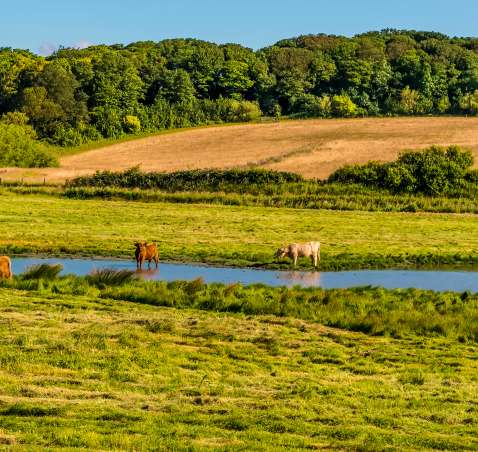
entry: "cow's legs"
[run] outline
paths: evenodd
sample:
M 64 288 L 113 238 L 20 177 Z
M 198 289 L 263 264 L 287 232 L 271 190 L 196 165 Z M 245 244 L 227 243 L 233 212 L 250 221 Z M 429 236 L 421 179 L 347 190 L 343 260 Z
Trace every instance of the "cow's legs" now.
M 298 255 L 294 255 L 293 257 L 293 261 L 294 267 L 297 265 Z

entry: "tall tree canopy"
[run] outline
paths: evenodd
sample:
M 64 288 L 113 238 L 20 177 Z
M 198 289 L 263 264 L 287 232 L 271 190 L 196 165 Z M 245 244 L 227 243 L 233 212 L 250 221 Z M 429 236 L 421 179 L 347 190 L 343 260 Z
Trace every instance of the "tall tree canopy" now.
M 94 46 L 81 50 L 64 47 L 46 59 L 24 50 L 0 48 L 0 114 L 11 112 L 24 112 L 39 138 L 55 144 L 70 145 L 105 137 L 117 137 L 125 134 L 212 123 L 255 120 L 261 115 L 303 117 L 440 114 L 478 114 L 478 38 L 451 38 L 440 33 L 389 29 L 348 37 L 320 34 L 284 39 L 269 47 L 255 51 L 237 44 L 220 45 L 195 39 L 169 39 L 157 43 L 150 41 L 138 42 L 128 45 Z

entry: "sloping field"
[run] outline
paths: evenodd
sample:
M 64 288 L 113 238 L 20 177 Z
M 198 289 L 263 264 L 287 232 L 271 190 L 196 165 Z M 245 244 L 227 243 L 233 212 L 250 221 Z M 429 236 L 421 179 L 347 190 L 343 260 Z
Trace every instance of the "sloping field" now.
M 62 158 L 60 168 L 44 170 L 9 170 L 0 175 L 5 178 L 34 178 L 45 177 L 49 180 L 60 180 L 100 170 L 123 170 L 139 164 L 143 170 L 158 171 L 171 171 L 183 169 L 247 166 L 258 166 L 301 173 L 307 177 L 325 178 L 334 170 L 348 163 L 366 162 L 372 160 L 390 160 L 395 158 L 400 151 L 407 149 L 418 149 L 434 144 L 446 145 L 455 144 L 470 148 L 478 158 L 478 118 L 450 117 L 429 117 L 425 118 L 378 118 L 323 120 L 305 120 L 194 129 L 176 133 L 164 134 L 116 144 Z

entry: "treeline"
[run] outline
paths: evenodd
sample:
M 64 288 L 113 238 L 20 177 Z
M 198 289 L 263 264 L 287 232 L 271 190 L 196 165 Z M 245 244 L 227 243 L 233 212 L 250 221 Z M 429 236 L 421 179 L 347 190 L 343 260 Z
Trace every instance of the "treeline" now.
M 326 35 L 312 35 L 284 40 L 266 48 L 256 51 L 234 44 L 221 45 L 192 39 L 177 39 L 154 42 L 139 42 L 128 45 L 94 46 L 82 50 L 62 48 L 47 59 L 24 50 L 0 49 L 0 114 L 15 112 L 22 113 L 39 138 L 60 146 L 77 145 L 102 138 L 115 138 L 126 134 L 214 123 L 257 120 L 261 115 L 278 117 L 284 115 L 299 117 L 351 117 L 359 115 L 478 114 L 478 38 L 451 38 L 439 33 L 427 32 L 386 30 L 358 35 L 352 38 Z

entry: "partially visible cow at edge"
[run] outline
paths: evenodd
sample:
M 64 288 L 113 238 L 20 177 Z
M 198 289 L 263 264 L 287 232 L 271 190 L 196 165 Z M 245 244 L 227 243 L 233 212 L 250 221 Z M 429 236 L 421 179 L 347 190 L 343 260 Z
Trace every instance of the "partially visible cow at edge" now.
M 316 268 L 320 259 L 320 242 L 308 242 L 306 243 L 292 243 L 285 247 L 278 249 L 275 254 L 276 258 L 281 258 L 288 257 L 293 260 L 294 267 L 297 263 L 298 257 L 310 257 L 313 264 Z
M 11 280 L 13 275 L 12 271 L 11 270 L 11 261 L 9 257 L 7 256 L 0 256 L 0 279 L 6 279 Z
M 154 261 L 157 269 L 158 267 L 159 255 L 156 243 L 147 244 L 147 242 L 137 242 L 134 244 L 136 248 L 135 252 L 135 256 L 137 265 L 137 268 L 141 270 L 144 262 L 148 260 L 148 269 L 151 268 L 151 261 Z

